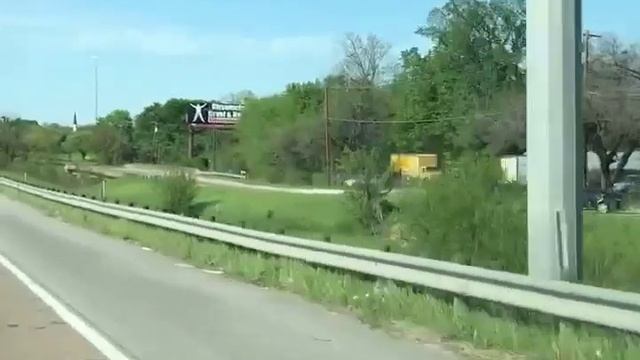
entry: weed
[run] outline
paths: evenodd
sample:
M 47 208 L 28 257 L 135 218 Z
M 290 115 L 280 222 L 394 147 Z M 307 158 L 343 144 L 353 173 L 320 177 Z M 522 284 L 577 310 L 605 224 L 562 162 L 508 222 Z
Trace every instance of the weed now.
M 322 303 L 331 308 L 346 308 L 371 325 L 412 335 L 419 330 L 429 328 L 428 333 L 436 332 L 442 341 L 467 342 L 477 349 L 495 349 L 523 354 L 532 359 L 609 359 L 630 360 L 640 358 L 639 337 L 591 326 L 563 323 L 550 317 L 537 314 L 517 318 L 517 312 L 491 310 L 492 315 L 477 308 L 505 308 L 494 304 L 479 306 L 480 300 L 472 301 L 382 279 L 374 279 L 356 274 L 311 265 L 295 260 L 267 255 L 213 241 L 203 241 L 191 236 L 91 213 L 57 204 L 25 194 L 19 198 L 46 212 L 55 213 L 67 221 L 100 231 L 117 238 L 127 238 L 169 256 L 182 258 L 198 267 L 221 269 L 230 276 L 272 288 L 287 290 Z M 0 187 L 8 195 L 15 197 L 15 192 Z M 491 358 L 507 357 L 501 352 Z

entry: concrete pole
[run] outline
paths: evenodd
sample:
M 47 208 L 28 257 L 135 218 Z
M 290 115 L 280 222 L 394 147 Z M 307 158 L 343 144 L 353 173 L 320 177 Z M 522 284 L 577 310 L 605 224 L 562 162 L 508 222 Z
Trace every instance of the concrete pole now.
M 583 209 L 585 202 L 585 193 L 587 181 L 587 148 L 586 144 L 584 115 L 585 107 L 585 94 L 586 90 L 585 86 L 584 69 L 588 64 L 582 60 L 582 56 L 584 44 L 581 40 L 583 28 L 582 13 L 582 0 L 576 0 L 574 4 L 574 24 L 576 65 L 575 69 L 576 77 L 575 81 L 576 87 L 575 95 L 576 123 L 575 143 L 576 153 L 575 199 L 576 218 L 575 263 L 575 271 L 566 273 L 566 280 L 583 281 L 583 234 L 584 228 L 583 213 Z
M 552 280 L 574 280 L 578 278 L 578 248 L 582 242 L 578 239 L 577 227 L 581 227 L 577 193 L 583 189 L 577 186 L 582 175 L 579 169 L 577 134 L 582 134 L 578 129 L 578 84 L 581 80 L 581 61 L 577 51 L 581 36 L 578 26 L 581 8 L 580 0 L 529 0 L 527 4 L 527 145 L 528 167 L 528 266 L 530 275 L 537 278 Z

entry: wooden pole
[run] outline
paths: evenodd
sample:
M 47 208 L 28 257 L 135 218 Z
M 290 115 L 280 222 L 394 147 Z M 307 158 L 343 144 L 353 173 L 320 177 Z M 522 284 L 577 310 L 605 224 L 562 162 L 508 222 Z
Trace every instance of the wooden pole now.
M 188 143 L 187 144 L 187 158 L 190 159 L 192 158 L 193 137 L 193 131 L 191 125 L 188 120 L 188 114 L 185 114 L 185 122 L 187 126 L 188 131 L 187 136 Z
M 101 198 L 104 202 L 106 199 L 106 191 L 107 193 L 106 185 L 106 181 L 107 180 L 103 179 L 101 185 Z
M 211 164 L 209 168 L 210 171 L 216 171 L 216 157 L 218 149 L 218 147 L 216 139 L 216 129 L 215 127 L 211 129 Z
M 329 109 L 329 94 L 328 87 L 325 87 L 324 98 L 324 105 L 325 135 L 325 157 L 327 177 L 327 185 L 331 187 L 332 181 L 332 168 L 331 149 L 330 138 Z

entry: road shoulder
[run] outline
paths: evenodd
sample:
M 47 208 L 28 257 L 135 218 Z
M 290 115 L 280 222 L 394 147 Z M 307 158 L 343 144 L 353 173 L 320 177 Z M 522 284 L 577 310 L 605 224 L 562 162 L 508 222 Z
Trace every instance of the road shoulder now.
M 38 360 L 99 360 L 106 359 L 101 353 L 64 321 L 48 306 L 22 283 L 6 268 L 0 264 L 0 358 L 5 359 Z

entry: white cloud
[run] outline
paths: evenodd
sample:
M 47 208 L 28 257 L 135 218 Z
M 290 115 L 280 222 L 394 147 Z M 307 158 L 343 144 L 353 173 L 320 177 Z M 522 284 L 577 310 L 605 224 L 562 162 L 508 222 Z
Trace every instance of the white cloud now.
M 253 57 L 262 59 L 307 58 L 329 58 L 337 56 L 339 50 L 338 39 L 330 34 L 310 34 L 261 38 L 230 33 L 199 33 L 191 28 L 172 26 L 157 26 L 153 24 L 131 25 L 124 25 L 113 19 L 104 19 L 89 15 L 78 15 L 74 21 L 69 21 L 68 17 L 51 15 L 0 14 L 0 28 L 17 29 L 19 33 L 27 31 L 35 36 L 44 45 L 55 41 L 56 46 L 63 44 L 72 50 L 86 52 L 122 52 L 137 53 L 165 56 L 211 55 Z
M 284 36 L 271 38 L 257 38 L 232 34 L 199 34 L 178 28 L 126 27 L 115 27 L 111 28 L 95 28 L 87 30 L 76 30 L 73 38 L 72 45 L 75 50 L 92 52 L 103 51 L 122 51 L 164 56 L 211 55 L 243 57 L 269 58 L 274 59 L 319 57 L 326 58 L 335 56 L 337 52 L 337 40 L 329 35 Z
M 68 21 L 64 17 L 48 16 L 26 16 L 19 14 L 0 14 L 0 28 L 28 31 L 33 34 L 39 34 L 43 42 L 52 37 L 52 31 L 67 38 L 67 43 L 73 50 L 93 52 L 98 51 L 120 51 L 144 53 L 169 56 L 182 55 L 230 53 L 236 55 L 267 55 L 275 57 L 302 56 L 323 56 L 336 51 L 337 39 L 330 35 L 305 35 L 283 36 L 271 38 L 256 38 L 237 34 L 213 33 L 198 33 L 194 30 L 177 27 L 166 27 L 149 25 L 135 26 L 116 24 L 111 21 L 104 21 L 82 17 L 77 21 Z
M 200 53 L 204 44 L 200 43 L 195 37 L 190 36 L 185 32 L 174 29 L 145 29 L 125 27 L 118 27 L 114 28 L 101 28 L 85 30 L 79 30 L 75 33 L 72 46 L 76 50 L 93 52 L 98 51 L 118 51 L 148 53 L 154 55 L 172 56 L 177 55 L 190 55 Z

